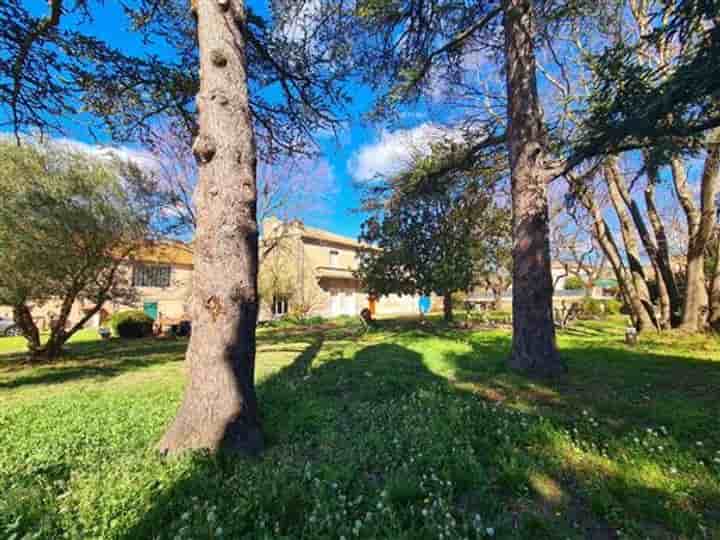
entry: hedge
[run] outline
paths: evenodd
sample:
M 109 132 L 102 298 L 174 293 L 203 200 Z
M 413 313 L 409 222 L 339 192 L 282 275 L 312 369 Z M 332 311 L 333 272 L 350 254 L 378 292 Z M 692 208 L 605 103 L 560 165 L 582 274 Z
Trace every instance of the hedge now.
M 110 324 L 114 334 L 122 338 L 140 338 L 152 335 L 154 320 L 141 310 L 128 310 L 115 313 L 111 319 Z

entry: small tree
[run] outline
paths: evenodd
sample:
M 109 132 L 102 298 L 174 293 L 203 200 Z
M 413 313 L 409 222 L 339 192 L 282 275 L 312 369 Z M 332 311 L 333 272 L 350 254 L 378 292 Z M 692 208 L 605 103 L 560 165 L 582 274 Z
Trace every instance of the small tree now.
M 132 197 L 134 180 L 129 177 L 121 177 L 120 168 L 111 163 L 56 147 L 33 144 L 18 146 L 5 142 L 0 145 L 0 243 L 0 304 L 12 305 L 15 321 L 23 335 L 34 358 L 54 359 L 61 354 L 63 344 L 92 318 L 109 298 L 129 300 L 132 295 L 119 268 L 121 261 L 144 236 L 148 208 Z M 51 302 L 59 302 L 57 317 L 51 322 L 49 339 L 43 343 L 31 307 Z M 67 327 L 73 304 L 80 300 L 88 306 L 83 315 L 74 325 Z M 138 173 L 132 166 L 126 171 Z
M 411 170 L 384 187 L 371 190 L 370 205 L 376 208 L 376 213 L 363 224 L 361 240 L 379 248 L 365 250 L 361 255 L 358 274 L 366 285 L 370 294 L 379 296 L 392 293 L 407 294 L 437 294 L 443 297 L 445 321 L 453 320 L 452 293 L 459 291 L 467 291 L 474 285 L 477 254 L 482 251 L 479 232 L 484 218 L 496 213 L 489 211 L 494 207 L 493 192 L 486 188 L 484 174 L 450 174 L 430 181 L 422 174 L 417 177 L 412 172 L 432 165 L 433 156 L 417 160 Z M 384 204 L 378 206 L 374 197 L 380 188 L 390 194 Z

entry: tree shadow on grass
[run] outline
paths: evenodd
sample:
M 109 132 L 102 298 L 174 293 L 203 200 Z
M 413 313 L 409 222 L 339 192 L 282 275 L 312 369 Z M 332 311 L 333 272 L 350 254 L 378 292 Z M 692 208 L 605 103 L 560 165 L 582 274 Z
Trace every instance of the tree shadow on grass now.
M 509 445 L 495 422 L 505 414 L 500 409 L 481 407 L 476 395 L 428 371 L 421 354 L 394 343 L 372 344 L 347 359 L 318 335 L 293 362 L 258 386 L 268 444 L 264 457 L 256 461 L 230 456 L 192 456 L 191 472 L 154 497 L 150 508 L 126 535 L 125 539 L 171 537 L 185 524 L 195 527 L 210 504 L 228 537 L 259 538 L 268 519 L 272 538 L 314 537 L 308 531 L 310 515 L 317 510 L 319 492 L 338 485 L 349 501 L 362 494 L 368 500 L 357 507 L 358 515 L 373 510 L 381 489 L 388 493 L 389 503 L 402 517 L 395 523 L 397 538 L 425 538 L 429 531 L 412 508 L 421 508 L 427 493 L 419 487 L 420 478 L 436 473 L 453 482 L 449 511 L 460 521 L 478 513 L 494 515 L 507 534 L 517 538 L 560 538 L 568 535 L 593 539 L 617 538 L 616 530 L 597 514 L 597 501 L 590 503 L 580 486 L 592 473 L 573 463 L 544 472 L 548 453 L 563 461 L 552 432 L 537 431 L 529 441 L 521 440 L 521 457 Z M 473 342 L 473 353 L 454 358 L 463 379 L 493 378 L 534 386 L 534 382 L 504 371 L 502 361 L 508 349 L 508 337 L 485 336 Z M 656 506 L 645 512 L 640 504 L 632 508 L 634 519 L 662 537 L 672 537 L 668 528 L 652 523 L 653 512 L 672 502 L 669 492 L 649 485 L 633 484 L 619 474 L 608 473 L 606 481 L 616 489 L 618 500 L 629 495 L 643 501 L 656 501 Z M 348 516 L 333 527 L 331 536 L 344 534 L 357 516 Z M 467 444 L 476 448 L 471 460 L 455 458 L 455 448 Z M 324 502 L 332 515 L 338 497 L 336 492 Z M 367 531 L 365 537 L 387 537 L 387 530 Z M 468 407 L 478 412 L 480 420 L 461 416 Z M 611 503 L 601 511 L 619 512 Z M 475 364 L 481 359 L 486 365 L 480 370 Z M 530 485 L 530 500 L 523 489 Z M 466 422 L 480 422 L 476 429 Z M 186 523 L 179 517 L 189 512 Z M 324 354 L 314 366 L 322 349 Z
M 561 418 L 575 418 L 584 410 L 589 416 L 602 416 L 612 419 L 612 426 L 619 432 L 663 426 L 690 440 L 715 439 L 720 447 L 720 436 L 706 433 L 711 418 L 720 415 L 720 363 L 711 359 L 695 358 L 652 353 L 623 346 L 594 343 L 561 346 L 560 351 L 570 367 L 566 375 L 554 380 L 534 380 L 506 370 L 504 362 L 510 350 L 509 337 L 495 335 L 477 336 L 470 340 L 471 351 L 467 353 L 448 353 L 444 359 L 455 368 L 455 383 L 488 399 L 521 405 L 523 409 L 534 408 L 541 413 L 553 414 Z
M 65 355 L 56 361 L 36 364 L 27 362 L 27 354 L 13 353 L 0 356 L 0 389 L 14 389 L 26 386 L 58 384 L 71 381 L 93 378 L 111 378 L 127 372 L 165 363 L 182 360 L 187 346 L 187 340 L 168 340 L 148 339 L 134 340 L 115 339 L 107 341 L 99 341 L 71 343 L 67 344 Z

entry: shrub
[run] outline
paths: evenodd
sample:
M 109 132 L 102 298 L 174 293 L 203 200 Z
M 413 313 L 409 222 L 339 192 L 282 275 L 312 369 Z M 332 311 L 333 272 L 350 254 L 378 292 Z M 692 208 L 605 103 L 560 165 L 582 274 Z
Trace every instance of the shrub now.
M 112 328 L 115 335 L 124 338 L 139 338 L 151 336 L 154 322 L 152 318 L 140 310 L 126 310 L 114 314 L 110 322 Z
M 464 305 L 468 297 L 467 293 L 463 291 L 456 291 L 451 294 L 451 299 L 453 308 L 464 308 Z
M 576 276 L 571 276 L 566 278 L 564 285 L 564 290 L 577 290 L 584 289 L 585 286 L 582 280 Z
M 604 315 L 604 309 L 603 302 L 600 300 L 592 298 L 584 298 L 581 305 L 582 311 L 582 315 L 585 317 L 598 317 Z
M 622 302 L 616 299 L 610 299 L 605 302 L 605 310 L 606 314 L 611 315 L 617 315 L 621 314 L 621 311 L 623 306 Z

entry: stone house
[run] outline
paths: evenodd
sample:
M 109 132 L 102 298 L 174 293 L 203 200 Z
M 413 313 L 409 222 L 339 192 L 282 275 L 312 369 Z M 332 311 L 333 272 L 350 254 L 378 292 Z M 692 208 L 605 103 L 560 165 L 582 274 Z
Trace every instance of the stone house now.
M 172 319 L 185 317 L 187 303 L 190 292 L 192 266 L 192 252 L 190 246 L 181 242 L 164 241 L 146 243 L 120 265 L 121 278 L 133 288 L 134 298 L 128 304 L 109 300 L 87 325 L 91 327 L 98 327 L 116 311 L 131 309 L 139 309 L 144 311 L 154 319 L 168 318 Z M 59 309 L 59 301 L 52 300 L 32 307 L 33 317 L 40 330 L 46 330 Z M 69 325 L 80 319 L 86 311 L 92 307 L 88 301 L 79 300 L 73 305 L 69 319 Z M 12 308 L 8 306 L 0 306 L 0 316 L 12 318 Z
M 289 314 L 316 315 L 327 317 L 359 314 L 361 310 L 367 307 L 376 315 L 405 314 L 415 314 L 419 312 L 417 296 L 388 295 L 376 300 L 368 296 L 354 272 L 358 267 L 360 250 L 372 248 L 353 239 L 320 229 L 307 226 L 300 221 L 284 222 L 272 217 L 263 221 L 263 234 L 260 244 L 260 255 L 259 286 L 261 298 L 261 321 Z
M 300 220 L 287 223 L 270 217 L 263 224 L 263 235 L 260 242 L 260 258 L 259 281 L 261 302 L 260 321 L 291 314 L 330 317 L 345 315 L 358 315 L 363 308 L 367 307 L 377 314 L 418 314 L 418 297 L 393 295 L 371 300 L 354 274 L 358 266 L 360 249 L 368 249 L 355 240 L 323 230 L 305 226 Z M 91 327 L 98 327 L 119 310 L 141 309 L 155 320 L 165 323 L 187 318 L 193 266 L 191 244 L 174 241 L 149 242 L 137 250 L 120 267 L 121 274 L 134 291 L 133 302 L 108 301 L 97 315 L 87 324 Z M 46 330 L 59 308 L 58 301 L 50 301 L 32 308 L 33 316 L 41 330 Z M 85 311 L 93 306 L 83 301 L 76 301 L 69 318 L 69 325 L 80 319 Z M 8 306 L 0 306 L 0 316 L 12 318 L 12 309 Z

